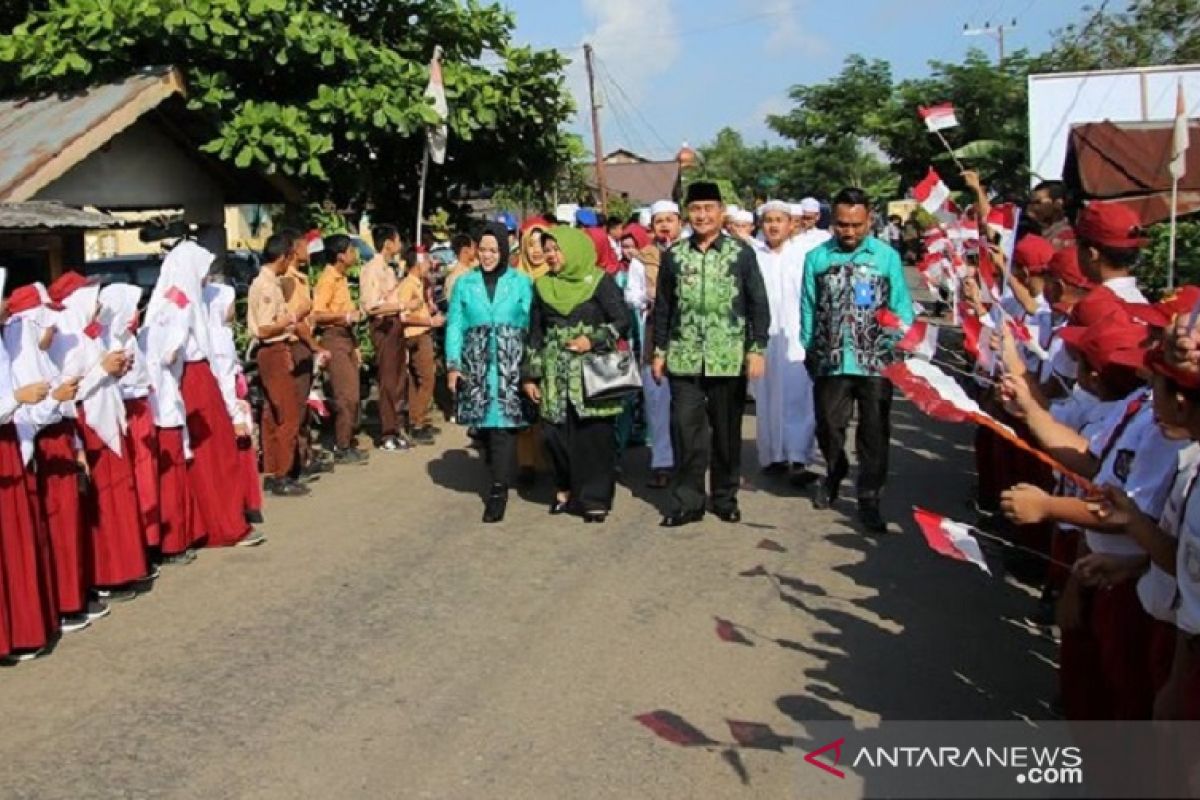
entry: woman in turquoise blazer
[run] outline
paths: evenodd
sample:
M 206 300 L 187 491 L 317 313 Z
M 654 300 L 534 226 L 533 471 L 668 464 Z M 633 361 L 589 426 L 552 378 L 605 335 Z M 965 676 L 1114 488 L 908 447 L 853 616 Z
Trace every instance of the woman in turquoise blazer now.
M 477 250 L 480 267 L 457 279 L 449 303 L 445 345 L 449 387 L 457 395 L 457 422 L 477 428 L 485 438 L 492 480 L 482 521 L 489 523 L 502 521 L 505 512 L 509 488 L 516 476 L 516 432 L 529 424 L 521 398 L 521 369 L 529 326 L 533 292 L 531 279 L 508 266 L 509 259 L 507 231 L 491 224 L 477 237 Z

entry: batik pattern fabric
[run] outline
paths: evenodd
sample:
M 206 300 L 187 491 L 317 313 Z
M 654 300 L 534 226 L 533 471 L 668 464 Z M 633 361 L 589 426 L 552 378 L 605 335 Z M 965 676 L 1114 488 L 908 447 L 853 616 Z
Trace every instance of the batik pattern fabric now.
M 459 371 L 462 376 L 458 387 L 457 418 L 460 424 L 483 428 L 518 428 L 530 424 L 520 398 L 520 382 L 533 295 L 532 281 L 517 271 L 509 270 L 498 281 L 493 298 L 489 298 L 480 270 L 463 275 L 456 284 L 449 308 L 446 331 L 446 359 L 448 369 Z
M 586 355 L 566 350 L 567 343 L 580 336 L 586 336 L 593 344 L 593 352 L 606 352 L 615 347 L 617 336 L 615 330 L 609 326 L 600 326 L 584 323 L 547 327 L 540 347 L 532 352 L 524 370 L 529 377 L 540 380 L 541 402 L 539 410 L 542 419 L 557 425 L 566 421 L 569 408 L 573 408 L 580 418 L 612 417 L 621 414 L 622 402 L 620 398 L 594 403 L 587 400 L 584 390 L 582 364 Z
M 811 251 L 806 259 L 803 283 L 801 318 L 801 338 L 810 372 L 818 376 L 841 375 L 876 376 L 897 358 L 895 346 L 899 334 L 893 329 L 885 328 L 879 321 L 879 311 L 889 310 L 907 326 L 914 318 L 912 304 L 898 256 L 890 246 L 870 237 L 852 252 L 841 251 L 834 240 Z
M 668 371 L 675 375 L 704 375 L 712 377 L 735 377 L 742 373 L 746 354 L 765 352 L 770 315 L 765 289 L 752 251 L 739 241 L 723 235 L 703 252 L 686 239 L 668 249 L 660 271 L 655 323 L 657 353 L 666 357 Z

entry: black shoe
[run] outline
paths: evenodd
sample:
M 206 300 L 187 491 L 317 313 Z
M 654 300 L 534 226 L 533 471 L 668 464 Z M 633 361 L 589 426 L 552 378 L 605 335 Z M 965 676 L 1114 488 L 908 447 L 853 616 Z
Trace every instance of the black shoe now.
M 887 530 L 887 524 L 880 512 L 879 504 L 877 500 L 859 500 L 858 507 L 858 512 L 859 520 L 868 531 L 874 533 L 885 533 Z
M 828 510 L 838 498 L 838 488 L 836 484 L 830 484 L 827 480 L 819 483 L 815 486 L 812 502 L 813 508 L 819 510 Z
M 138 592 L 130 588 L 114 588 L 112 589 L 97 589 L 96 593 L 99 599 L 107 605 L 131 601 L 138 596 Z
M 410 431 L 409 438 L 413 444 L 422 445 L 431 445 L 435 443 L 435 437 L 433 433 L 423 428 Z
M 267 540 L 263 534 L 255 529 L 251 529 L 242 539 L 235 543 L 235 547 L 255 547 L 264 544 Z
M 244 511 L 244 518 L 247 523 L 254 525 L 263 524 L 265 520 L 261 511 L 256 509 L 249 509 Z
M 193 551 L 186 550 L 181 553 L 163 556 L 162 563 L 168 565 L 186 565 L 195 561 L 197 557 Z
M 714 510 L 714 514 L 722 521 L 728 523 L 740 523 L 742 519 L 739 508 L 735 507 L 728 510 Z
M 585 523 L 605 523 L 609 512 L 601 510 L 594 510 L 583 512 L 582 516 Z
M 483 523 L 497 523 L 503 520 L 505 514 L 508 496 L 508 487 L 501 484 L 493 484 L 485 504 L 485 508 L 482 519 Z
M 762 474 L 767 475 L 780 475 L 786 473 L 788 470 L 788 466 L 787 462 L 775 462 L 766 466 L 761 469 Z
M 369 460 L 368 455 L 362 451 L 353 447 L 342 449 L 335 449 L 334 454 L 334 463 L 338 465 L 365 465 Z
M 106 617 L 111 613 L 111 609 L 104 603 L 97 599 L 89 599 L 86 607 L 82 613 L 86 616 L 89 621 L 94 621 Z
M 91 620 L 84 612 L 79 613 L 64 615 L 60 619 L 60 631 L 64 634 L 71 633 L 83 630 L 91 625 Z
M 436 436 L 442 434 L 442 429 L 431 424 L 428 423 L 414 430 L 417 432 L 424 432 Z
M 660 527 L 671 528 L 680 527 L 685 525 L 702 521 L 705 514 L 704 510 L 699 510 L 681 512 L 664 516 L 660 522 Z
M 282 497 L 301 497 L 311 494 L 311 490 L 307 487 L 297 482 L 287 478 L 273 478 L 267 479 L 264 483 L 264 489 L 273 496 Z

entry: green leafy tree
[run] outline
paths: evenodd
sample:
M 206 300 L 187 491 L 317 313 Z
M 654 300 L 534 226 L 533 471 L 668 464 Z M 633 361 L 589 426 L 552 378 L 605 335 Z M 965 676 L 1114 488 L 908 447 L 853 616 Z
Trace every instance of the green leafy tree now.
M 1124 9 L 1110 8 L 1108 3 L 1094 9 L 1085 6 L 1083 19 L 1056 32 L 1054 46 L 1035 61 L 1035 72 L 1080 71 L 1154 65 L 1195 63 L 1200 60 L 1200 0 L 1131 0 Z
M 382 1 L 378 0 L 51 0 L 28 3 L 28 13 L 9 35 L 0 36 L 0 93 L 66 91 L 124 77 L 145 65 L 176 64 L 186 69 L 191 107 L 210 119 L 217 134 L 204 148 L 240 166 L 257 166 L 292 176 L 342 208 L 374 202 L 377 218 L 406 218 L 415 202 L 426 127 L 439 119 L 424 93 L 434 44 L 442 45 L 451 137 L 447 164 L 430 169 L 430 197 L 447 196 L 453 187 L 477 186 L 519 179 L 554 180 L 564 148 L 559 128 L 574 109 L 563 87 L 563 56 L 512 44 L 513 15 L 497 5 L 471 0 Z

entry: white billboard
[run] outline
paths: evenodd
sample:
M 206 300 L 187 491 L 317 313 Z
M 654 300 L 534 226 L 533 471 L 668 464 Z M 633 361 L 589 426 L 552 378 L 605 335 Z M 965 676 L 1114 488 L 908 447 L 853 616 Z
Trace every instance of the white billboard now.
M 1101 121 L 1124 122 L 1172 120 L 1175 115 L 1177 83 L 1182 79 L 1189 118 L 1200 116 L 1200 64 L 1101 71 L 1029 75 L 1028 87 L 1031 185 L 1043 180 L 1061 180 L 1071 127 L 1075 124 Z

